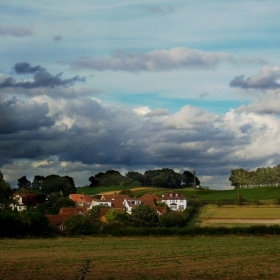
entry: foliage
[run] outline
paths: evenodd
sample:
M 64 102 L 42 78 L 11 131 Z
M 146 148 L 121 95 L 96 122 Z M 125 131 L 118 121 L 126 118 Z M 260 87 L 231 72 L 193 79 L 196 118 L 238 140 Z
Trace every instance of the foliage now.
M 72 200 L 66 197 L 61 197 L 57 199 L 57 201 L 52 204 L 48 211 L 51 214 L 58 214 L 60 210 L 61 207 L 76 207 L 75 202 Z
M 241 168 L 231 170 L 231 175 L 230 173 L 229 182 L 230 180 L 232 186 L 236 188 L 247 188 L 260 187 L 275 186 L 279 186 L 280 184 L 280 164 L 278 165 L 273 167 L 259 168 L 257 170 L 253 171 L 247 171 Z
M 195 187 L 200 185 L 200 181 L 199 180 L 194 174 L 189 171 L 184 171 L 182 175 L 183 180 L 185 188 L 186 187 Z
M 5 210 L 0 210 L 0 223 L 1 225 L 0 236 L 4 237 L 29 236 L 36 236 L 47 235 L 51 234 L 52 230 L 49 226 L 49 222 L 43 213 L 34 209 L 30 209 L 26 211 L 19 212 L 8 209 L 3 209 Z
M 100 172 L 94 176 L 91 176 L 89 179 L 90 183 L 91 181 L 90 187 L 105 186 L 110 186 L 115 185 L 119 186 L 121 181 L 123 180 L 124 176 L 120 174 L 120 172 L 113 170 L 109 170 L 105 172 L 106 173 Z
M 100 218 L 100 210 L 103 208 L 109 208 L 108 206 L 102 205 L 95 205 L 97 206 L 93 206 L 89 211 L 88 209 L 87 215 L 91 216 L 91 218 L 95 220 L 99 220 Z
M 90 187 L 111 186 L 130 186 L 134 187 L 141 186 L 153 186 L 163 188 L 171 188 L 169 189 L 188 187 L 193 186 L 195 180 L 195 185 L 199 185 L 200 183 L 199 179 L 190 172 L 186 171 L 182 174 L 178 173 L 173 170 L 168 168 L 163 168 L 165 169 L 149 170 L 143 174 L 134 171 L 130 171 L 125 174 L 125 176 L 121 175 L 118 171 L 112 170 L 107 171 L 104 173 L 100 172 L 94 176 L 89 177 L 89 181 L 91 182 Z
M 67 234 L 74 235 L 88 235 L 99 232 L 101 224 L 101 222 L 94 221 L 90 215 L 86 215 L 86 216 L 78 214 L 71 216 L 65 220 L 64 224 L 67 232 Z
M 19 179 L 18 180 L 18 186 L 19 188 L 30 189 L 31 187 L 31 182 L 28 180 L 27 180 L 26 176 L 24 176 Z
M 152 208 L 147 205 L 143 204 L 141 204 L 141 205 L 137 207 L 132 209 L 132 211 L 131 216 L 133 225 L 137 227 L 147 226 L 148 227 L 153 227 L 157 225 L 159 221 L 158 218 L 158 216 L 156 210 Z
M 44 183 L 45 178 L 44 176 L 36 175 L 35 175 L 31 186 L 32 190 L 41 190 L 41 189 L 43 185 L 43 181 Z
M 115 222 L 128 223 L 129 221 L 129 215 L 125 212 L 121 211 L 117 209 L 110 209 L 105 216 L 108 223 L 117 223 Z
M 62 192 L 63 196 L 68 196 L 72 193 L 76 193 L 76 189 L 74 181 L 72 177 L 66 176 L 60 177 L 62 176 L 56 175 L 50 175 L 46 177 L 42 184 L 42 186 L 41 191 L 46 194 L 49 194 L 55 192 Z
M 162 227 L 168 227 L 166 228 L 173 227 L 183 227 L 185 226 L 187 221 L 185 213 L 176 211 L 173 211 L 169 212 L 160 216 L 159 217 L 159 225 Z
M 4 177 L 0 169 L 0 203 L 6 203 L 9 199 L 12 193 L 12 190 L 9 184 L 10 183 L 7 183 L 4 179 Z
M 133 191 L 132 191 L 129 189 L 124 189 L 126 190 L 122 190 L 118 193 L 121 194 L 125 194 L 129 196 L 130 197 L 134 197 Z

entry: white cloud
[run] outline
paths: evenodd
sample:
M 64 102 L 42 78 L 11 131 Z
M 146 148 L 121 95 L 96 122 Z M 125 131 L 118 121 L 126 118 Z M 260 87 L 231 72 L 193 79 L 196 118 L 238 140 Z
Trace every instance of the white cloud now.
M 176 69 L 210 69 L 215 67 L 221 63 L 239 64 L 258 63 L 256 64 L 263 63 L 263 60 L 256 58 L 254 59 L 240 58 L 224 52 L 205 52 L 198 50 L 180 47 L 176 47 L 169 50 L 165 50 L 159 49 L 153 50 L 147 53 L 139 53 L 141 52 L 134 53 L 123 51 L 115 51 L 109 58 L 99 59 L 88 57 L 81 57 L 71 63 L 71 66 L 76 69 L 91 69 L 99 71 L 111 70 L 114 71 L 168 71 Z

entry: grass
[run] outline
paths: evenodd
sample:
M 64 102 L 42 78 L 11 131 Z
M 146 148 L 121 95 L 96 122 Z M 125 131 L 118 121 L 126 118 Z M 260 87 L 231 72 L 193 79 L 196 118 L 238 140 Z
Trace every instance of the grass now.
M 255 206 L 257 205 L 235 206 L 224 206 L 220 207 L 213 205 L 206 205 L 208 206 L 201 207 L 199 211 L 192 222 L 202 227 L 208 226 L 213 227 L 246 227 L 254 225 L 275 225 L 280 224 L 280 205 L 271 205 L 269 206 L 265 205 Z
M 177 189 L 167 189 L 151 187 L 147 187 L 142 189 L 131 187 L 109 186 L 111 187 L 83 188 L 78 188 L 76 193 L 83 193 L 91 195 L 114 191 L 118 192 L 125 189 L 129 189 L 133 191 L 136 196 L 140 196 L 149 192 L 155 193 L 160 196 L 162 194 L 168 192 L 177 191 L 181 193 L 187 197 L 194 195 L 198 197 L 203 200 L 210 201 L 220 200 L 227 199 L 235 199 L 237 196 L 237 190 L 207 190 L 191 188 Z M 244 189 L 240 189 L 240 194 L 244 199 L 249 200 L 274 200 L 280 197 L 280 187 L 264 187 L 262 188 Z
M 226 206 L 220 207 L 213 205 L 208 205 L 200 209 L 199 219 L 280 219 L 280 206 Z
M 117 280 L 124 279 L 230 279 L 277 279 L 280 273 L 280 237 L 235 237 L 228 236 L 224 237 L 200 237 L 148 238 L 98 238 L 86 237 L 82 238 L 32 239 L 21 240 L 9 239 L 0 240 L 0 279 L 70 279 L 113 279 Z

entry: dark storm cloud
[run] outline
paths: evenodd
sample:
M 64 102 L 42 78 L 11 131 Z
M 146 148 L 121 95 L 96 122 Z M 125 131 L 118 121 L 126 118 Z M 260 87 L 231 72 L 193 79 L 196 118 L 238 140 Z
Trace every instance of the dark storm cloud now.
M 276 89 L 280 88 L 279 77 L 280 79 L 280 72 L 278 68 L 272 68 L 265 66 L 257 75 L 247 78 L 246 80 L 244 75 L 237 76 L 231 81 L 229 85 L 232 87 L 236 87 L 246 89 L 258 89 L 262 90 L 271 89 Z
M 0 110 L 1 114 L 0 123 L 0 135 L 7 134 L 16 133 L 22 131 L 30 131 L 35 130 L 41 127 L 48 127 L 53 125 L 54 123 L 53 119 L 46 115 L 49 113 L 48 104 L 39 104 L 35 102 L 25 102 L 14 98 L 0 103 Z
M 85 78 L 79 76 L 75 76 L 71 78 L 67 79 L 62 79 L 63 72 L 55 75 L 50 74 L 46 69 L 39 66 L 32 67 L 29 63 L 23 62 L 15 64 L 14 69 L 17 74 L 34 74 L 33 80 L 29 81 L 25 81 L 17 82 L 14 78 L 10 77 L 5 80 L 0 84 L 0 88 L 21 88 L 25 89 L 42 88 L 47 88 L 66 87 L 70 86 L 77 82 L 84 82 Z
M 26 62 L 19 62 L 21 63 L 16 63 L 14 67 L 13 68 L 17 74 L 34 74 L 39 71 L 42 71 L 43 69 L 42 67 L 38 65 L 33 67 L 28 63 Z
M 13 26 L 0 24 L 0 36 L 5 36 L 22 37 L 27 37 L 32 36 L 33 32 L 32 32 L 31 28 L 29 28 L 18 26 Z

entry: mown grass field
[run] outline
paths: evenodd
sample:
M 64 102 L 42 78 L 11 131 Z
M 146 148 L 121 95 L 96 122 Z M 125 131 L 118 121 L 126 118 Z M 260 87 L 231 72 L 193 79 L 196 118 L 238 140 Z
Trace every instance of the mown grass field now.
M 199 197 L 200 199 L 208 201 L 228 199 L 235 199 L 237 196 L 237 190 L 204 190 L 192 188 L 176 189 L 177 190 L 172 189 L 152 188 L 154 187 L 147 188 L 119 187 L 99 187 L 95 188 L 78 188 L 77 193 L 83 193 L 91 195 L 98 194 L 106 192 L 110 192 L 114 191 L 118 192 L 124 189 L 128 189 L 132 190 L 135 195 L 139 196 L 144 194 L 150 192 L 160 195 L 166 192 L 176 191 L 180 192 L 187 197 L 194 195 Z M 249 200 L 274 200 L 278 198 L 280 199 L 280 187 L 265 187 L 261 188 L 245 189 L 240 189 L 240 194 L 244 199 Z
M 219 207 L 215 205 L 206 205 L 208 206 L 201 207 L 197 215 L 196 219 L 198 224 L 202 226 L 240 226 L 247 226 L 257 224 L 262 224 L 267 225 L 276 224 L 280 225 L 280 206 L 278 205 L 265 206 L 263 205 L 258 206 L 254 205 L 238 206 L 223 206 Z
M 15 279 L 105 279 L 109 280 L 130 279 L 240 279 L 279 279 L 280 271 L 280 236 L 266 237 L 238 237 L 234 236 L 218 237 L 210 237 L 206 237 L 140 238 L 95 238 L 91 237 L 79 238 L 35 239 L 26 239 L 22 240 L 8 239 L 0 240 L 0 279 L 6 280 Z

